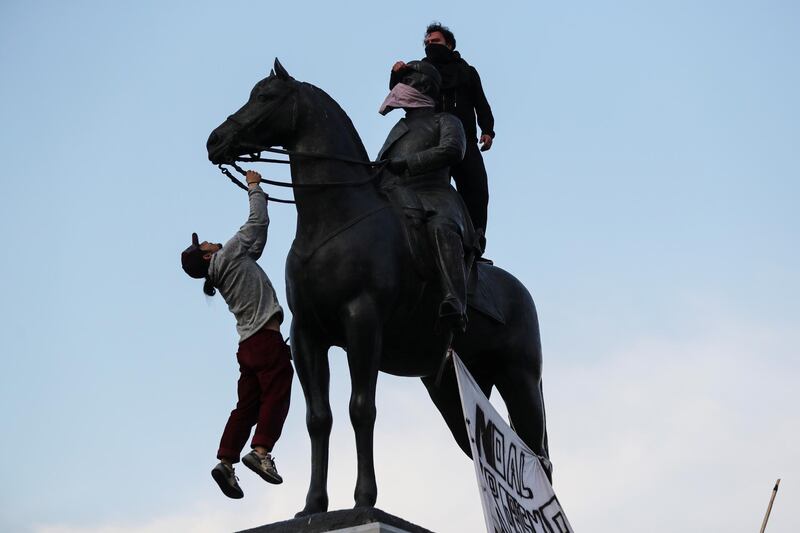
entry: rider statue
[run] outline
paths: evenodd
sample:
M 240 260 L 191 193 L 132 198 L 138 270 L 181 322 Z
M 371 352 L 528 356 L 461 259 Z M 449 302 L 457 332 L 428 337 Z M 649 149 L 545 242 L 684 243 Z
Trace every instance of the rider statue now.
M 416 194 L 424 209 L 428 237 L 437 267 L 443 299 L 439 307 L 439 319 L 450 329 L 463 331 L 466 326 L 466 276 L 464 244 L 474 243 L 474 231 L 461 197 L 450 184 L 450 166 L 459 163 L 464 157 L 466 142 L 463 126 L 457 117 L 448 113 L 435 113 L 435 102 L 441 87 L 441 76 L 433 65 L 419 61 L 410 61 L 392 81 L 391 90 L 378 112 L 384 115 L 396 108 L 403 108 L 407 114 L 392 129 L 378 155 L 378 159 L 387 160 L 389 176 L 384 178 L 384 185 L 392 182 Z

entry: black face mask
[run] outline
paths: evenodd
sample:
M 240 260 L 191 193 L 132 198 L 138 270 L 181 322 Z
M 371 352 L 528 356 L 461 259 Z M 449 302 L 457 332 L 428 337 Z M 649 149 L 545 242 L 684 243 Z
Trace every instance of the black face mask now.
M 444 45 L 438 44 L 428 44 L 425 48 L 426 57 L 431 61 L 435 63 L 441 63 L 449 61 L 452 56 L 452 51 Z

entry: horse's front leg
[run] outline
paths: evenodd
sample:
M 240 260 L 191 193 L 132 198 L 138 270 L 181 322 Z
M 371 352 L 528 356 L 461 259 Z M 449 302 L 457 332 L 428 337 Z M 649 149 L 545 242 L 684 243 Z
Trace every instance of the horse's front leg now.
M 329 400 L 329 375 L 328 346 L 317 337 L 301 327 L 295 318 L 292 324 L 291 330 L 292 350 L 296 373 L 303 389 L 306 403 L 306 422 L 311 444 L 311 475 L 305 508 L 295 516 L 300 516 L 327 511 L 328 505 L 327 483 L 329 452 L 329 441 L 332 424 L 332 416 Z
M 373 444 L 374 425 L 376 416 L 375 398 L 377 378 L 382 350 L 382 326 L 377 307 L 370 298 L 363 298 L 349 306 L 346 324 L 347 354 L 352 388 L 349 409 L 351 421 L 355 432 L 358 468 L 356 488 L 354 493 L 355 507 L 374 507 L 377 497 L 377 487 L 375 478 Z

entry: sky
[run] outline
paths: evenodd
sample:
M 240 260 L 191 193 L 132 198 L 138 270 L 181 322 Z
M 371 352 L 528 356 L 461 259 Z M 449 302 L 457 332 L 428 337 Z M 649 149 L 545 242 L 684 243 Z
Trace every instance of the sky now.
M 556 493 L 576 531 L 748 532 L 760 527 L 775 479 L 783 478 L 767 532 L 800 531 L 799 318 L 800 71 L 800 4 L 785 0 L 720 1 L 430 2 L 71 2 L 4 0 L 0 3 L 0 223 L 3 230 L 0 383 L 0 531 L 41 533 L 230 532 L 289 518 L 303 506 L 311 464 L 302 393 L 296 381 L 284 434 L 273 452 L 285 484 L 268 486 L 246 469 L 239 471 L 244 500 L 225 499 L 209 475 L 225 419 L 235 403 L 237 337 L 233 319 L 219 296 L 210 299 L 180 270 L 179 255 L 194 231 L 210 241 L 225 242 L 247 218 L 247 198 L 208 162 L 204 143 L 212 130 L 241 105 L 278 56 L 292 76 L 323 88 L 347 110 L 373 158 L 399 115 L 379 116 L 391 63 L 421 57 L 424 26 L 438 19 L 455 31 L 459 51 L 479 72 L 496 120 L 496 140 L 485 156 L 490 189 L 487 255 L 526 284 L 539 310 L 544 357 L 544 388 Z M 419 380 L 380 375 L 375 439 L 379 508 L 439 533 L 483 531 L 474 469 L 452 440 Z M 332 509 L 351 507 L 355 478 L 354 438 L 347 414 L 349 383 L 343 351 L 330 353 L 333 425 L 329 489 Z M 273 205 L 267 248 L 260 261 L 285 305 L 283 269 L 297 217 L 292 207 Z M 286 168 L 258 167 L 266 177 L 287 179 Z

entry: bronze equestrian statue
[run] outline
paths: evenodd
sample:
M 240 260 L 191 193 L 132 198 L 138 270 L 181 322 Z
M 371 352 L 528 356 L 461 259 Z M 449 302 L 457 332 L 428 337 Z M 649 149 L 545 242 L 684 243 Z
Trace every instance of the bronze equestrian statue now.
M 306 422 L 311 441 L 311 477 L 305 505 L 299 516 L 328 510 L 327 481 L 329 440 L 332 422 L 329 400 L 329 348 L 336 345 L 346 350 L 352 386 L 349 410 L 356 437 L 358 470 L 355 492 L 355 507 L 373 507 L 377 496 L 373 457 L 376 382 L 379 370 L 398 376 L 420 377 L 460 447 L 471 455 L 454 371 L 445 372 L 437 385 L 436 378 L 449 335 L 447 328 L 438 327 L 442 290 L 421 271 L 402 212 L 380 185 L 385 171 L 376 176 L 372 168 L 352 162 L 369 160 L 364 147 L 349 117 L 331 97 L 315 86 L 293 79 L 276 59 L 273 72 L 254 86 L 247 102 L 211 133 L 207 146 L 210 161 L 216 164 L 232 163 L 238 157 L 279 145 L 290 151 L 290 166 L 297 211 L 296 235 L 286 262 L 287 299 L 292 312 L 291 341 L 295 368 L 306 398 Z M 473 268 L 468 299 L 468 328 L 455 333 L 452 344 L 486 395 L 496 386 L 506 404 L 513 427 L 534 453 L 542 457 L 545 468 L 550 469 L 541 381 L 542 360 L 537 313 L 529 292 L 514 276 L 497 267 L 482 262 Z

